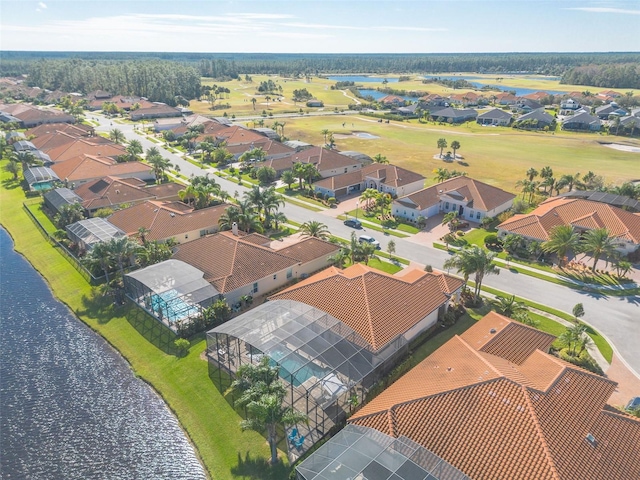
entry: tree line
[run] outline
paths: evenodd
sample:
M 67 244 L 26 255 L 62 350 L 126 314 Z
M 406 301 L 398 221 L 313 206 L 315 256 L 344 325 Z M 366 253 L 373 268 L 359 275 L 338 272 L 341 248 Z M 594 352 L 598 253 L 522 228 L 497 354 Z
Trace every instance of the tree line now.
M 370 73 L 407 72 L 443 73 L 466 71 L 470 72 L 493 73 L 521 72 L 560 75 L 575 67 L 590 65 L 603 65 L 640 64 L 640 53 L 482 53 L 454 54 L 281 54 L 249 53 L 191 53 L 75 52 L 11 52 L 3 52 L 3 61 L 0 70 L 0 75 L 16 75 L 27 73 L 34 62 L 51 61 L 84 61 L 95 64 L 119 62 L 130 63 L 140 62 L 173 63 L 194 68 L 203 76 L 219 79 L 229 79 L 248 74 L 278 74 L 288 76 L 317 75 L 321 73 L 353 73 L 366 72 Z
M 113 94 L 142 96 L 152 101 L 164 102 L 175 107 L 177 98 L 193 99 L 200 97 L 200 74 L 195 67 L 175 62 L 154 60 L 116 61 L 98 61 L 77 59 L 44 59 L 30 62 L 26 71 L 29 85 L 52 90 L 61 90 L 67 92 L 77 92 L 86 94 L 98 90 L 108 91 Z
M 563 74 L 560 83 L 580 85 L 591 85 L 600 87 L 619 88 L 632 88 L 636 89 L 640 88 L 640 63 L 636 63 L 606 64 L 579 66 L 572 68 Z

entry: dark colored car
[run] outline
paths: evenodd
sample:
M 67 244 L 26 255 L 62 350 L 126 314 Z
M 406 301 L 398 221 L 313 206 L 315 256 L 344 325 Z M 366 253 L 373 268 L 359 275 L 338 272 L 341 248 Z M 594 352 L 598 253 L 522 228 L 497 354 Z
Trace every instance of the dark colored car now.
M 640 397 L 633 397 L 629 402 L 626 407 L 626 410 L 631 411 L 638 409 L 640 409 Z
M 358 229 L 362 228 L 362 226 L 361 222 L 356 219 L 348 219 L 344 221 L 344 225 L 354 228 Z

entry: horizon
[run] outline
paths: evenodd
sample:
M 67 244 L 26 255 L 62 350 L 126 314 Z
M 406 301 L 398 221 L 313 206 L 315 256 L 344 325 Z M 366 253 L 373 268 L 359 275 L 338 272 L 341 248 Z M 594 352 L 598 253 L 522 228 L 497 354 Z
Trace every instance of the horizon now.
M 402 55 L 508 53 L 615 53 L 625 46 L 624 52 L 640 52 L 640 37 L 637 33 L 640 5 L 634 0 L 529 0 L 519 1 L 497 0 L 399 0 L 395 1 L 245 0 L 207 2 L 200 0 L 177 2 L 165 0 L 103 0 L 53 0 L 45 1 L 3 0 L 1 5 L 0 36 L 3 51 L 29 52 L 194 53 L 221 54 L 229 52 L 253 54 L 391 54 Z M 595 35 L 593 30 L 599 23 L 608 32 L 615 26 L 615 35 Z

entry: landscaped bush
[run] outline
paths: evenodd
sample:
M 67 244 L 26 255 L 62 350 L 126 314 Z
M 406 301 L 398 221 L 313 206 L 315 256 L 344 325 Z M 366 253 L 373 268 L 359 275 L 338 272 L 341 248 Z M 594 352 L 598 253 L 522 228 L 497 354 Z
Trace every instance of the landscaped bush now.
M 499 239 L 497 234 L 493 233 L 489 233 L 491 234 L 486 235 L 484 239 L 484 243 L 487 248 L 494 250 L 498 250 L 502 248 L 502 243 Z
M 514 215 L 514 213 L 510 211 L 505 211 L 498 216 L 498 219 L 500 223 L 504 222 L 510 218 Z
M 190 346 L 190 342 L 186 339 L 182 338 L 179 338 L 174 341 L 174 344 L 179 356 L 184 356 L 188 353 Z
M 527 210 L 528 206 L 526 202 L 522 200 L 516 199 L 513 203 L 511 210 L 514 214 L 519 214 L 523 213 Z
M 569 353 L 569 348 L 564 348 L 557 352 L 558 357 L 563 360 L 583 368 L 599 375 L 604 375 L 604 373 L 600 366 L 597 363 L 589 354 L 586 350 L 582 351 L 579 356 L 574 356 Z

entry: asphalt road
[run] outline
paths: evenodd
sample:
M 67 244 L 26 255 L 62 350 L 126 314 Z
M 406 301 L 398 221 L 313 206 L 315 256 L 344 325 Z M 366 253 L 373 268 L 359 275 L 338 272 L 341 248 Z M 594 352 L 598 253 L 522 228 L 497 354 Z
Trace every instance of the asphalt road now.
M 621 360 L 640 378 L 640 296 L 626 297 L 609 296 L 578 291 L 529 276 L 502 269 L 500 274 L 486 277 L 483 284 L 562 311 L 571 312 L 574 304 L 583 303 L 585 311 L 584 321 L 595 328 L 610 341 Z M 368 232 L 364 229 L 357 232 L 372 234 L 380 243 L 382 250 L 386 251 L 388 240 L 392 237 L 396 245 L 396 254 L 401 257 L 442 270 L 442 265 L 450 255 L 429 245 L 418 244 L 402 238 L 393 237 L 377 232 Z M 107 131 L 114 127 L 120 129 L 128 140 L 138 138 L 145 150 L 153 146 L 159 149 L 163 155 L 173 163 L 179 165 L 181 173 L 188 176 L 193 175 L 213 174 L 213 169 L 202 169 L 190 163 L 137 133 L 131 124 L 111 124 L 110 120 L 100 115 L 92 114 L 88 117 L 98 120 L 101 124 L 96 131 Z M 312 212 L 307 209 L 288 203 L 281 209 L 290 220 L 302 223 L 316 216 L 318 220 L 327 225 L 332 234 L 344 238 L 349 238 L 353 229 L 344 225 L 341 220 Z M 248 189 L 224 178 L 216 177 L 216 181 L 231 195 L 237 191 L 240 195 Z

